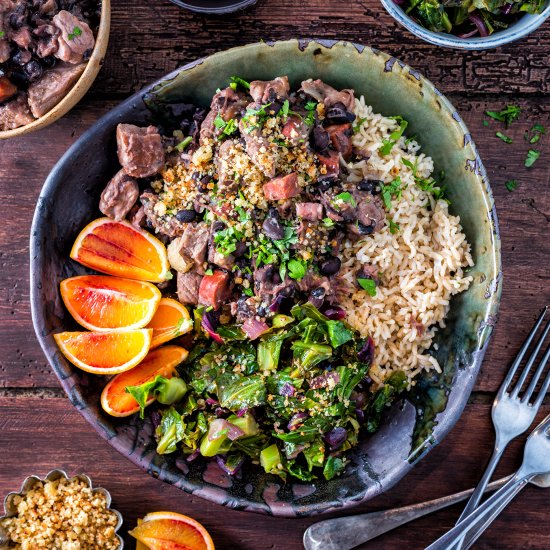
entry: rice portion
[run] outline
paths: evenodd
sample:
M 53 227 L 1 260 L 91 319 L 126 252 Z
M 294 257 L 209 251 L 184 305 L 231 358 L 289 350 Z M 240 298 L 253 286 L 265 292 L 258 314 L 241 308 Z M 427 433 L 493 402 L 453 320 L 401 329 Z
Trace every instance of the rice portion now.
M 381 383 L 395 370 L 405 370 L 411 384 L 422 370 L 434 369 L 441 371 L 436 359 L 426 354 L 438 327 L 444 327 L 451 297 L 467 289 L 473 278 L 465 274 L 465 268 L 473 265 L 470 247 L 462 230 L 459 217 L 450 215 L 447 201 L 436 199 L 417 185 L 411 168 L 403 164 L 402 158 L 416 164 L 417 177 L 428 178 L 434 169 L 432 159 L 419 152 L 420 146 L 414 141 L 401 137 L 388 155 L 382 157 L 378 151 L 385 138 L 399 126 L 396 121 L 374 113 L 362 97 L 356 100 L 355 113 L 361 123 L 353 139 L 354 147 L 363 151 L 368 160 L 347 164 L 348 181 L 357 182 L 366 178 L 382 180 L 387 184 L 399 175 L 404 188 L 400 198 L 394 198 L 387 218 L 400 227 L 392 233 L 388 222 L 382 230 L 356 242 L 346 240 L 344 244 L 342 277 L 350 282 L 349 288 L 355 289 L 354 280 L 356 270 L 363 265 L 374 267 L 380 281 L 376 295 L 372 297 L 363 289 L 353 290 L 341 297 L 343 307 L 347 310 L 347 321 L 364 336 L 372 337 L 376 346 L 375 362 L 369 373 L 376 383 Z

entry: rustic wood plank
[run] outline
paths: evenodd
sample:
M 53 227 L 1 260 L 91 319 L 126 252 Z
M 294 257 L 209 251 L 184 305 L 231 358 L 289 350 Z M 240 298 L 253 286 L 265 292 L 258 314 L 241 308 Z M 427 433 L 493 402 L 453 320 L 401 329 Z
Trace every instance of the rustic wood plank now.
M 309 37 L 347 40 L 373 46 L 398 57 L 420 71 L 447 93 L 456 92 L 510 94 L 524 93 L 537 94 L 547 93 L 550 89 L 550 67 L 548 63 L 548 44 L 550 40 L 550 25 L 547 21 L 537 32 L 517 43 L 500 48 L 496 51 L 474 52 L 459 52 L 429 45 L 399 26 L 378 2 L 338 0 L 328 2 L 321 0 L 260 0 L 256 6 L 239 14 L 221 17 L 207 17 L 180 9 L 166 1 L 122 0 L 113 4 L 111 40 L 107 59 L 93 91 L 103 94 L 128 94 L 183 64 L 224 49 L 257 41 Z
M 0 453 L 0 496 L 11 490 L 17 490 L 24 477 L 31 474 L 43 475 L 52 468 L 60 467 L 71 473 L 85 472 L 99 485 L 107 488 L 112 494 L 115 507 L 121 511 L 125 519 L 124 532 L 135 525 L 136 518 L 154 510 L 169 509 L 195 517 L 209 529 L 218 549 L 225 550 L 300 549 L 302 533 L 314 520 L 289 520 L 250 515 L 225 509 L 187 494 L 150 477 L 119 454 L 97 435 L 66 399 L 0 398 Z M 488 405 L 471 404 L 449 437 L 393 489 L 356 510 L 360 512 L 410 504 L 463 490 L 475 484 L 489 455 L 492 442 Z M 547 496 L 541 489 L 529 487 L 495 523 L 476 547 L 480 549 L 514 548 L 547 549 L 550 544 L 550 520 L 546 512 Z M 459 505 L 396 530 L 370 543 L 362 548 L 392 550 L 423 548 L 453 525 L 459 513 Z M 516 442 L 504 458 L 497 475 L 506 475 L 518 466 L 521 455 L 520 442 Z M 520 522 L 515 516 L 520 510 L 523 514 Z M 501 535 L 505 528 L 506 538 Z
M 540 159 L 530 171 L 522 165 L 529 145 L 523 140 L 523 133 L 536 122 L 550 126 L 550 104 L 528 99 L 518 101 L 526 114 L 507 131 L 501 124 L 492 122 L 488 128 L 482 125 L 484 111 L 503 107 L 503 100 L 473 101 L 459 97 L 451 97 L 467 124 L 478 146 L 491 180 L 501 227 L 504 265 L 504 290 L 499 322 L 492 345 L 476 387 L 480 391 L 495 391 L 510 360 L 525 336 L 537 310 L 550 300 L 546 258 L 550 257 L 550 241 L 543 235 L 550 223 L 550 195 L 548 159 L 550 155 L 550 140 L 548 136 L 537 146 L 542 152 Z M 30 316 L 28 278 L 28 233 L 36 199 L 42 184 L 55 161 L 84 130 L 116 103 L 112 101 L 93 100 L 89 97 L 58 123 L 30 136 L 0 143 L 0 193 L 3 199 L 0 205 L 0 255 L 3 277 L 0 287 L 0 320 L 4 336 L 0 342 L 0 387 L 58 386 L 34 337 Z M 493 135 L 497 129 L 504 131 L 514 139 L 513 145 L 506 145 Z M 521 185 L 515 193 L 509 193 L 503 183 L 509 179 L 518 179 Z

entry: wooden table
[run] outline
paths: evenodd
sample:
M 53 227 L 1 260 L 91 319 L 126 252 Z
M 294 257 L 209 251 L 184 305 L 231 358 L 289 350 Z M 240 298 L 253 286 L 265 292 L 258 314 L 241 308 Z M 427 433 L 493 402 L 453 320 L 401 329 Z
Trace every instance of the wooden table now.
M 209 529 L 219 549 L 299 549 L 303 531 L 313 520 L 284 520 L 232 511 L 191 496 L 151 478 L 110 447 L 75 411 L 59 386 L 34 337 L 30 314 L 28 279 L 28 235 L 35 203 L 45 177 L 62 153 L 88 127 L 123 98 L 180 65 L 222 49 L 260 40 L 305 37 L 339 38 L 371 45 L 401 58 L 435 82 L 458 108 L 474 137 L 491 178 L 502 234 L 504 277 L 500 318 L 480 375 L 463 416 L 446 440 L 391 491 L 356 509 L 360 512 L 414 503 L 471 487 L 478 479 L 492 447 L 491 402 L 507 368 L 541 305 L 550 302 L 550 133 L 536 146 L 543 154 L 530 171 L 522 165 L 528 148 L 522 134 L 536 122 L 550 128 L 550 23 L 517 44 L 487 52 L 464 53 L 429 46 L 396 25 L 376 0 L 260 0 L 257 6 L 239 15 L 207 18 L 181 10 L 166 0 L 116 0 L 113 4 L 111 40 L 105 65 L 89 95 L 61 121 L 28 137 L 0 143 L 0 330 L 0 495 L 18 488 L 24 476 L 60 467 L 72 473 L 86 472 L 99 484 L 108 488 L 125 519 L 124 530 L 135 525 L 136 518 L 152 510 L 168 509 L 194 516 Z M 481 549 L 550 549 L 550 519 L 547 493 L 529 486 L 499 518 L 476 546 Z M 459 513 L 458 506 L 410 524 L 364 546 L 375 549 L 421 549 L 452 526 Z M 515 142 L 508 146 L 493 135 L 500 125 L 483 126 L 484 110 L 499 110 L 506 104 L 522 106 L 522 118 L 507 131 Z M 521 461 L 521 442 L 517 441 L 506 454 L 497 473 L 509 474 Z M 504 182 L 515 178 L 521 183 L 515 192 L 506 191 Z M 545 412 L 550 410 L 547 398 Z

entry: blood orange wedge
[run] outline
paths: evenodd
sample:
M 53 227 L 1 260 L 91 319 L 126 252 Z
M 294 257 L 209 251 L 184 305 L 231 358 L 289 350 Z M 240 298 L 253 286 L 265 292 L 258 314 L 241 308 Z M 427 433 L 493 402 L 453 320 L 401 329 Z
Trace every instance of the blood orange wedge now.
M 187 516 L 172 512 L 155 512 L 149 514 L 129 533 L 148 548 L 152 550 L 215 550 L 214 544 L 207 530 L 197 521 Z
M 155 313 L 147 328 L 153 328 L 153 335 L 151 345 L 151 350 L 168 341 L 189 332 L 193 327 L 193 323 L 185 306 L 175 299 L 167 298 L 162 298 Z
M 139 329 L 126 331 L 104 332 L 65 332 L 53 335 L 61 351 L 70 362 L 81 369 L 94 374 L 117 374 L 128 370 L 134 367 L 144 359 L 148 352 L 152 336 L 152 329 Z
M 101 404 L 104 410 L 110 415 L 120 417 L 128 416 L 139 411 L 140 407 L 134 397 L 125 391 L 126 386 L 137 386 L 153 380 L 157 375 L 168 379 L 172 377 L 178 365 L 186 359 L 188 352 L 184 348 L 177 346 L 166 346 L 149 352 L 140 364 L 130 370 L 117 375 L 106 385 L 101 395 Z M 147 406 L 156 399 L 153 397 L 147 400 Z
M 159 240 L 149 233 L 136 228 L 126 221 L 117 222 L 105 217 L 97 219 L 86 226 L 77 237 L 70 254 L 71 258 L 86 266 L 101 272 L 130 279 L 155 282 L 162 282 L 171 277 L 166 248 Z
M 161 300 L 161 293 L 158 288 L 151 283 L 102 275 L 91 275 L 68 278 L 62 281 L 60 285 L 61 295 L 67 309 L 78 323 L 88 329 L 98 331 L 104 331 L 116 329 L 136 329 L 145 327 L 152 319 Z

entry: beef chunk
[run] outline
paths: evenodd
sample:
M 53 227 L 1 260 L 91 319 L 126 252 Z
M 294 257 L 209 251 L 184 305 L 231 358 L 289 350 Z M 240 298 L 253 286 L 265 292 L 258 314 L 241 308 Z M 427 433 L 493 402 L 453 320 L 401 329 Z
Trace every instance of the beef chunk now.
M 26 94 L 20 94 L 15 98 L 4 105 L 0 106 L 0 130 L 4 131 L 14 129 L 28 124 L 34 121 L 34 118 L 30 112 Z
M 355 99 L 353 90 L 349 89 L 338 91 L 320 80 L 310 80 L 302 81 L 301 87 L 304 92 L 318 101 L 324 103 L 326 107 L 331 107 L 339 103 L 343 105 L 347 111 L 353 112 L 355 103 Z
M 289 94 L 290 88 L 287 76 L 282 76 L 269 81 L 262 81 L 258 80 L 250 82 L 250 94 L 256 103 L 257 102 L 263 104 L 270 102 L 274 102 L 281 99 L 287 99 Z
M 329 136 L 331 144 L 333 149 L 342 154 L 342 155 L 345 160 L 349 160 L 352 153 L 352 137 L 353 133 L 351 123 L 345 123 L 347 124 L 334 125 L 326 127 L 326 130 Z
M 381 230 L 385 224 L 386 215 L 382 201 L 378 195 L 374 196 L 371 193 L 359 191 L 354 191 L 353 196 L 356 203 L 353 213 L 355 220 L 347 225 L 348 231 L 353 235 L 357 235 L 361 236 L 371 234 Z
M 81 75 L 86 65 L 87 64 L 83 63 L 78 65 L 58 65 L 56 68 L 46 71 L 41 79 L 30 85 L 28 90 L 29 104 L 33 115 L 38 118 L 50 111 L 67 93 L 72 87 Z
M 263 185 L 263 190 L 267 200 L 285 200 L 297 196 L 299 192 L 297 174 L 293 172 L 293 173 L 275 178 L 269 181 Z
M 175 216 L 160 216 L 155 210 L 155 205 L 159 200 L 156 194 L 149 192 L 144 192 L 140 198 L 149 226 L 155 229 L 155 232 L 169 238 L 174 238 L 182 235 L 187 224 L 180 223 Z
M 303 203 L 296 203 L 296 212 L 297 216 L 305 220 L 312 221 L 317 221 L 322 219 L 323 215 L 323 208 L 322 204 L 318 203 L 310 202 L 305 202 Z
M 182 257 L 188 261 L 193 263 L 197 272 L 204 273 L 204 266 L 207 256 L 208 241 L 210 233 L 208 226 L 203 222 L 198 223 L 190 223 L 186 224 L 181 240 L 181 244 L 180 253 Z
M 139 188 L 135 180 L 129 176 L 121 169 L 109 182 L 102 193 L 99 205 L 99 208 L 102 213 L 112 219 L 119 221 L 123 220 L 131 209 L 137 200 L 139 195 Z
M 211 109 L 202 123 L 200 131 L 200 141 L 211 138 L 219 134 L 221 130 L 217 128 L 214 123 L 218 115 L 226 122 L 232 119 L 240 118 L 240 114 L 249 102 L 246 94 L 234 90 L 229 87 L 216 93 L 213 97 L 211 104 Z
M 10 56 L 10 52 L 11 50 L 9 42 L 5 39 L 0 39 L 0 63 L 3 63 L 9 60 Z
M 156 127 L 152 126 L 143 128 L 130 124 L 118 124 L 117 132 L 118 159 L 124 171 L 130 176 L 139 178 L 151 176 L 159 172 L 164 165 L 165 159 L 165 155 L 161 137 Z
M 84 59 L 84 53 L 93 49 L 95 42 L 94 36 L 90 28 L 86 22 L 80 20 L 72 14 L 64 10 L 62 10 L 53 17 L 52 22 L 60 31 L 58 38 L 58 48 L 54 55 L 59 59 L 68 63 L 75 64 L 81 63 Z
M 177 277 L 177 293 L 179 301 L 184 304 L 198 305 L 199 290 L 203 277 L 194 271 L 190 271 L 185 273 L 178 272 Z

